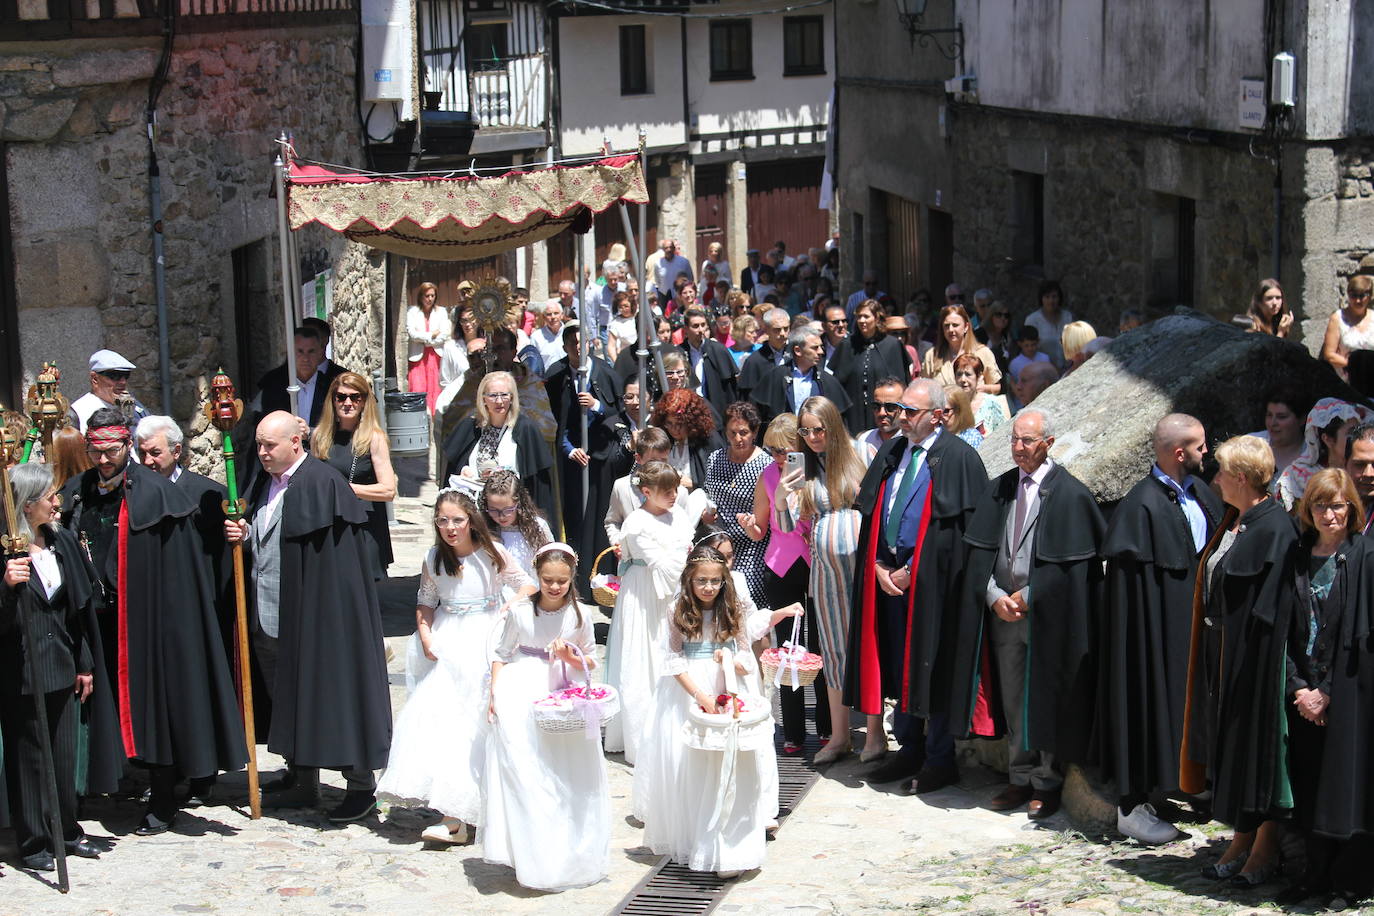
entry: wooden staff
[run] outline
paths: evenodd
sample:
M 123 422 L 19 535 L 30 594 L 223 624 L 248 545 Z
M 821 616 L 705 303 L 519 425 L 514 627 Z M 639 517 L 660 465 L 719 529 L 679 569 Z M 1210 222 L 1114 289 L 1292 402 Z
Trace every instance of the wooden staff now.
M 235 587 L 238 676 L 248 756 L 248 788 L 251 819 L 259 819 L 261 815 L 261 798 L 256 753 L 256 743 L 246 602 L 246 592 L 242 542 L 232 544 L 234 583 Z M 233 384 L 221 368 L 212 381 L 210 398 L 203 408 L 211 424 L 222 433 L 222 448 L 225 464 L 228 499 L 222 504 L 227 520 L 237 522 L 246 515 L 246 502 L 238 496 L 231 431 L 243 415 L 243 402 L 236 398 Z
M 22 594 L 16 594 L 16 600 L 25 647 L 25 675 L 32 692 L 43 772 L 42 795 L 47 814 L 49 839 L 56 865 L 59 891 L 67 894 L 70 889 L 66 858 L 66 852 L 45 694 L 39 690 L 33 647 L 37 646 L 30 603 Z M 8 533 L 0 537 L 5 560 L 15 558 L 28 560 L 29 542 L 27 536 L 19 533 L 18 518 L 9 479 L 8 469 L 10 464 L 19 460 L 22 448 L 19 442 L 7 428 L 0 428 L 0 491 L 3 497 L 3 508 Z

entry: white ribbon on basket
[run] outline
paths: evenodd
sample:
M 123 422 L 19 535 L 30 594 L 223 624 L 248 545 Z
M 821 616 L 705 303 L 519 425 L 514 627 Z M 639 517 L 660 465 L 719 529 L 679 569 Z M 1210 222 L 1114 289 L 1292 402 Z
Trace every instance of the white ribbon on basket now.
M 572 695 L 571 700 L 573 708 L 579 712 L 584 722 L 584 736 L 589 740 L 599 740 L 601 735 L 601 707 L 591 695 L 592 689 L 591 675 L 584 652 L 574 643 L 569 642 L 568 645 L 582 662 L 582 668 L 585 679 L 584 696 Z M 570 681 L 567 662 L 562 662 L 566 678 Z
M 773 683 L 775 688 L 782 686 L 782 679 L 785 671 L 790 671 L 791 688 L 796 690 L 801 688 L 799 670 L 800 664 L 808 653 L 806 647 L 805 614 L 804 609 L 800 617 L 793 618 L 792 638 L 786 641 L 778 651 L 779 664 L 774 674 Z M 801 629 L 800 642 L 797 641 L 797 631 L 799 625 Z
M 736 796 L 736 777 L 739 735 L 739 721 L 736 700 L 738 689 L 732 650 L 722 647 L 720 663 L 724 672 L 725 692 L 730 698 L 730 722 L 727 728 L 726 746 L 723 752 L 721 770 L 715 805 L 706 830 L 713 831 L 719 826 L 733 807 Z

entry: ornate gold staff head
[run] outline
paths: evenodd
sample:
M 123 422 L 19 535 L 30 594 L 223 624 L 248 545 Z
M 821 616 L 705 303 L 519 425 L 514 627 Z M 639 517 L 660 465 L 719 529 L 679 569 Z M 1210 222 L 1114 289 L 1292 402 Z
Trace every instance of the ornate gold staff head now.
M 69 402 L 61 393 L 58 386 L 62 374 L 54 362 L 45 361 L 42 368 L 28 394 L 25 405 L 33 426 L 41 432 L 45 447 L 50 445 L 53 431 L 66 421 Z
M 212 377 L 210 396 L 203 408 L 210 423 L 222 432 L 230 432 L 241 418 L 244 410 L 242 400 L 235 397 L 235 389 L 231 380 L 222 368 Z

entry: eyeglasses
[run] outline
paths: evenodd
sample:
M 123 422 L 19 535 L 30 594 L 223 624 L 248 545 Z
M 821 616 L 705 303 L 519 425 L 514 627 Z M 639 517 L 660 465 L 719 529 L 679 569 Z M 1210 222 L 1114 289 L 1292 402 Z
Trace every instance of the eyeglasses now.
M 441 529 L 462 527 L 468 524 L 468 517 L 437 517 L 435 520 L 435 526 Z
M 1347 513 L 1350 507 L 1348 502 L 1339 502 L 1337 503 L 1329 503 L 1315 504 L 1312 506 L 1313 514 L 1319 516 L 1329 514 L 1342 514 Z
M 497 402 L 503 402 L 510 401 L 513 396 L 509 393 L 503 392 L 485 393 L 483 397 L 487 400 Z
M 110 381 L 124 381 L 130 378 L 132 372 L 125 370 L 108 370 L 97 373 Z
M 947 299 L 953 301 L 964 301 L 965 295 L 961 293 L 947 296 Z
M 1013 436 L 1010 442 L 1014 445 L 1019 444 L 1027 448 L 1033 447 L 1037 443 L 1045 440 L 1044 436 Z
M 821 435 L 825 432 L 825 428 L 822 426 L 817 426 L 813 427 L 798 427 L 798 432 L 801 436 L 809 438 L 813 436 Z
M 87 454 L 94 460 L 98 460 L 101 456 L 113 459 L 128 448 L 128 443 L 122 443 L 117 445 L 101 448 L 90 446 L 86 448 Z
M 694 587 L 704 589 L 719 589 L 723 587 L 724 581 L 722 578 L 713 578 L 695 577 L 690 580 Z
M 366 398 L 366 394 L 360 393 L 336 392 L 334 398 L 337 403 L 363 403 Z
M 901 403 L 900 407 L 905 417 L 909 419 L 913 419 L 919 416 L 923 413 L 928 412 L 934 408 L 925 408 L 911 407 Z
M 774 457 L 782 456 L 788 453 L 789 449 L 778 447 L 766 447 L 765 450 Z
M 899 402 L 886 402 L 874 401 L 871 406 L 875 412 L 884 413 L 895 413 L 903 409 L 903 405 Z
M 674 370 L 666 370 L 665 373 L 666 377 L 671 378 L 685 378 L 688 372 L 684 369 L 676 369 Z
M 487 507 L 486 512 L 495 518 L 501 518 L 514 517 L 518 510 L 518 506 L 509 506 L 511 507 L 499 508 Z
M 827 324 L 831 326 L 847 326 L 849 320 L 845 319 L 830 319 L 832 320 L 827 320 Z

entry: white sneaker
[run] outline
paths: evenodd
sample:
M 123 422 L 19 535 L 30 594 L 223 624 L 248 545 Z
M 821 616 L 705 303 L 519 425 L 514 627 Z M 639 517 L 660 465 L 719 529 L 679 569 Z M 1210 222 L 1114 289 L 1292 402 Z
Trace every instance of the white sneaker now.
M 1117 812 L 1117 830 L 1126 836 L 1147 844 L 1154 845 L 1170 842 L 1181 834 L 1173 825 L 1160 819 L 1152 805 L 1145 802 L 1136 806 L 1129 815 L 1122 816 L 1119 806 Z
M 455 819 L 445 818 L 443 822 L 431 826 L 422 831 L 421 838 L 426 841 L 449 844 L 462 844 L 466 842 L 468 834 L 466 824 Z

